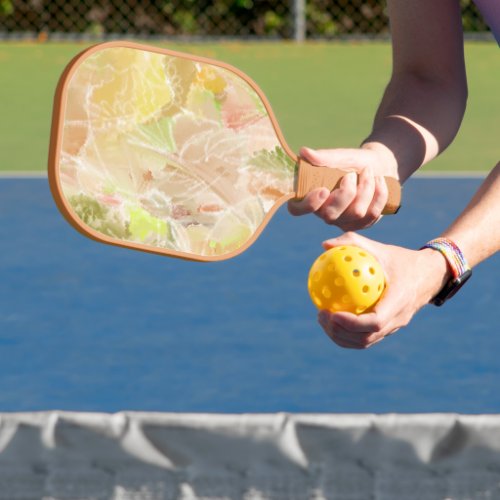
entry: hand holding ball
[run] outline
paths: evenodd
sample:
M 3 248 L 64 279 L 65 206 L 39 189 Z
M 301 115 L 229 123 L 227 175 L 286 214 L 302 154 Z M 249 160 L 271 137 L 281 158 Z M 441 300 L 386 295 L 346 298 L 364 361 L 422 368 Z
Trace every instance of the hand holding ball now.
M 382 267 L 376 259 L 364 249 L 354 246 L 338 246 L 330 249 L 323 253 L 313 264 L 309 273 L 308 284 L 309 293 L 314 304 L 320 309 L 324 309 L 334 312 L 346 311 L 358 314 L 368 312 L 377 302 L 382 294 L 385 287 L 385 280 Z

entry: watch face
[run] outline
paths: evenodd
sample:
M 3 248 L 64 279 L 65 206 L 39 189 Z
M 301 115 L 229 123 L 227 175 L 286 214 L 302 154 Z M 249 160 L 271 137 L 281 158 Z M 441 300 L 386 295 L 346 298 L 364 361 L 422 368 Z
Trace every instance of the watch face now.
M 434 305 L 441 306 L 445 302 L 456 294 L 460 289 L 468 280 L 472 274 L 472 270 L 468 269 L 465 273 L 458 277 L 450 280 L 443 288 L 435 298 L 431 301 Z

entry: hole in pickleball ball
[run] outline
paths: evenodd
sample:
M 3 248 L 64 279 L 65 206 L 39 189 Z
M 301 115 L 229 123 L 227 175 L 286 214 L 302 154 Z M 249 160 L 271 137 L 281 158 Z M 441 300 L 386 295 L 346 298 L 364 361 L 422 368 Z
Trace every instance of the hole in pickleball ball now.
M 355 277 L 359 277 L 360 275 L 360 271 L 358 269 L 354 269 L 352 272 L 353 276 Z
M 378 291 L 381 291 L 382 289 L 382 284 L 379 284 L 377 288 Z
M 344 304 L 348 304 L 351 303 L 351 298 L 347 295 L 343 295 L 342 297 L 342 301 Z
M 363 293 L 368 293 L 369 291 L 369 286 L 365 285 L 362 289 Z
M 360 314 L 364 311 L 365 311 L 366 308 L 361 306 L 357 306 L 359 307 L 356 307 L 356 314 Z
M 352 261 L 352 257 L 348 255 L 349 256 L 346 256 L 344 257 L 344 261 L 348 262 Z
M 333 310 L 334 310 L 338 311 L 342 309 L 342 306 L 338 303 L 333 303 Z
M 321 273 L 322 274 L 320 271 L 316 271 L 313 276 L 313 280 L 316 282 L 320 281 L 321 277 Z
M 370 267 L 369 270 L 370 274 L 374 275 L 376 271 L 375 270 L 373 267 Z
M 366 257 L 367 255 L 367 254 L 363 252 L 359 252 L 359 255 L 362 257 Z
M 327 267 L 327 271 L 332 272 L 336 269 L 335 268 L 334 264 L 329 264 Z
M 325 285 L 322 289 L 322 294 L 325 298 L 329 299 L 331 296 L 332 295 L 331 291 L 328 286 Z
M 344 279 L 342 277 L 338 277 L 334 280 L 334 284 L 339 287 L 342 287 L 344 284 Z

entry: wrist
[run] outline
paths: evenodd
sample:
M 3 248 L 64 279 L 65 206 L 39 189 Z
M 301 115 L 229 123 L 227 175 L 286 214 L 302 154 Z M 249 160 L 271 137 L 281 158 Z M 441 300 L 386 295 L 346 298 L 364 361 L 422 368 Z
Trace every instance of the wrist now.
M 382 143 L 375 141 L 371 141 L 367 139 L 361 146 L 361 149 L 372 151 L 377 155 L 379 168 L 376 175 L 381 175 L 393 177 L 399 179 L 398 165 L 397 160 L 392 150 Z
M 455 242 L 448 238 L 441 237 L 432 240 L 425 244 L 421 249 L 430 249 L 443 256 L 446 262 L 449 274 L 451 275 L 440 291 L 432 298 L 431 302 L 436 306 L 440 306 L 446 302 L 449 298 L 453 297 L 468 280 L 472 274 L 472 271 L 460 248 L 456 244 Z
M 422 248 L 419 252 L 423 259 L 423 263 L 421 263 L 421 269 L 425 269 L 426 295 L 426 303 L 430 302 L 443 288 L 452 277 L 451 271 L 445 258 L 441 253 L 429 248 Z

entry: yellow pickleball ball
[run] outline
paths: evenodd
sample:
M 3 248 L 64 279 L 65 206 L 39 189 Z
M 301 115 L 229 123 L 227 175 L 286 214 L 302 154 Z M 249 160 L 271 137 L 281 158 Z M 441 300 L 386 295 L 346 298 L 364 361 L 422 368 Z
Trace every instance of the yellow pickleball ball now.
M 308 290 L 314 304 L 320 309 L 325 309 L 333 312 L 346 311 L 358 314 L 368 312 L 377 302 L 385 289 L 385 279 L 383 270 L 380 264 L 370 253 L 363 249 L 355 246 L 342 246 L 329 249 L 317 258 L 310 270 L 308 280 Z

